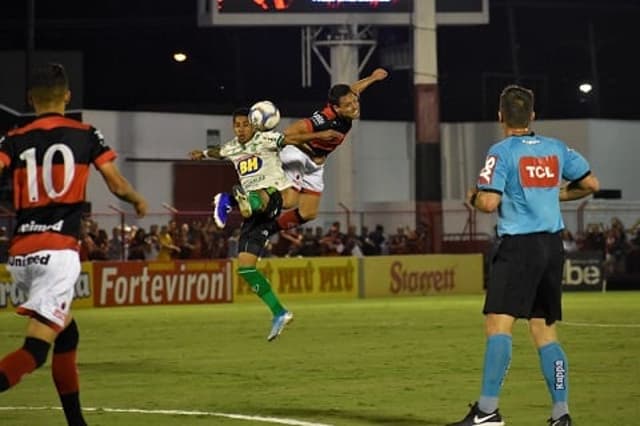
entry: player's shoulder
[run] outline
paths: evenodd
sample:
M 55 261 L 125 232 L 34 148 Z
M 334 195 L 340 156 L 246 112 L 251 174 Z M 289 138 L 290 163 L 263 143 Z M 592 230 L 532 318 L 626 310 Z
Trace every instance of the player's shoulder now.
M 270 130 L 271 131 L 267 131 L 257 132 L 255 137 L 257 141 L 261 142 L 262 143 L 275 143 L 279 141 L 283 136 L 281 132 Z
M 330 122 L 336 118 L 336 115 L 329 105 L 327 105 L 321 109 L 314 111 L 312 115 L 308 119 L 313 123 L 315 127 L 319 127 L 324 125 Z

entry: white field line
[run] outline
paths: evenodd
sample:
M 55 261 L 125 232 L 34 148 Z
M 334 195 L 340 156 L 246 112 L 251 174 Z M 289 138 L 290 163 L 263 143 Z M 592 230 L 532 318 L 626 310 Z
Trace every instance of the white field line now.
M 333 426 L 329 424 L 309 422 L 299 420 L 284 418 L 237 414 L 215 412 L 199 411 L 173 410 L 169 410 L 155 409 L 151 410 L 131 408 L 109 408 L 83 407 L 83 411 L 88 412 L 127 413 L 157 415 L 199 416 L 222 417 L 232 419 L 296 426 Z M 5 406 L 7 407 L 0 406 L 0 411 L 37 411 L 60 410 L 60 407 L 41 406 Z
M 617 324 L 615 323 L 594 323 L 572 322 L 563 321 L 559 324 L 570 326 L 582 327 L 605 328 L 640 328 L 640 324 L 628 323 Z

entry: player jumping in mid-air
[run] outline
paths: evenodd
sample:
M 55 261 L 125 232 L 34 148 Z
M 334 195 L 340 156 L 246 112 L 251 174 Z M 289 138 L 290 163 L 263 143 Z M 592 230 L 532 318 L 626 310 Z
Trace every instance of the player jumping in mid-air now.
M 302 145 L 284 147 L 280 155 L 285 173 L 291 180 L 296 191 L 286 194 L 283 213 L 267 229 L 271 233 L 301 225 L 317 217 L 322 192 L 324 188 L 323 177 L 325 163 L 329 154 L 344 142 L 346 136 L 352 126 L 352 121 L 360 117 L 360 94 L 372 84 L 385 79 L 388 74 L 386 70 L 377 67 L 369 76 L 350 85 L 344 84 L 337 84 L 331 87 L 326 105 L 322 110 L 314 112 L 311 117 L 296 121 L 283 132 L 286 137 L 295 137 L 312 134 L 330 129 L 335 131 L 336 135 L 333 139 L 312 138 Z M 215 198 L 214 214 L 221 219 L 219 225 L 224 225 L 232 200 L 228 195 L 221 194 Z M 243 216 L 248 217 L 252 214 L 254 205 L 259 212 L 262 207 L 257 201 L 250 206 L 241 198 L 239 202 Z M 247 196 L 259 199 L 249 191 Z
M 241 184 L 234 187 L 233 191 L 245 219 L 242 225 L 239 243 L 238 272 L 270 309 L 273 315 L 272 327 L 267 338 L 269 342 L 280 335 L 285 326 L 293 319 L 293 314 L 284 308 L 272 290 L 269 282 L 256 267 L 257 261 L 269 238 L 269 234 L 263 230 L 265 225 L 279 215 L 283 202 L 282 192 L 286 193 L 293 184 L 284 174 L 279 154 L 280 150 L 286 145 L 298 145 L 314 139 L 323 140 L 331 140 L 339 134 L 332 130 L 288 136 L 272 131 L 262 132 L 255 129 L 249 120 L 249 110 L 244 107 L 233 112 L 234 139 L 218 147 L 191 151 L 190 155 L 191 159 L 200 160 L 208 158 L 219 159 L 227 159 L 233 162 Z M 218 226 L 224 226 L 228 209 L 224 208 L 224 218 L 214 212 L 214 218 Z M 224 195 L 226 206 L 230 207 L 231 199 L 228 195 Z M 220 204 L 221 198 L 218 194 L 216 201 Z

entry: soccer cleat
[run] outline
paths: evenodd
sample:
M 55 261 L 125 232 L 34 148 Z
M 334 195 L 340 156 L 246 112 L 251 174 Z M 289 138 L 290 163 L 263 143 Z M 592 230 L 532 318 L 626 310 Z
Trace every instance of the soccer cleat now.
M 478 404 L 477 402 L 470 406 L 470 411 L 461 421 L 447 424 L 447 426 L 473 426 L 477 425 L 490 426 L 504 426 L 505 424 L 502 420 L 502 418 L 498 410 L 491 413 L 485 413 L 478 408 Z
M 242 186 L 238 185 L 234 185 L 233 190 L 233 196 L 237 202 L 241 215 L 245 218 L 249 218 L 252 214 L 252 209 L 248 198 L 249 196 Z
M 565 414 L 559 418 L 555 420 L 554 420 L 550 418 L 548 422 L 550 426 L 572 426 L 572 420 L 569 414 Z
M 280 335 L 284 329 L 286 325 L 290 323 L 293 319 L 293 312 L 286 311 L 282 314 L 274 317 L 272 321 L 272 327 L 270 332 L 267 338 L 268 341 L 272 341 Z
M 219 228 L 224 228 L 227 222 L 228 216 L 232 209 L 231 200 L 230 194 L 223 192 L 215 195 L 213 202 L 213 212 L 212 216 L 216 224 Z

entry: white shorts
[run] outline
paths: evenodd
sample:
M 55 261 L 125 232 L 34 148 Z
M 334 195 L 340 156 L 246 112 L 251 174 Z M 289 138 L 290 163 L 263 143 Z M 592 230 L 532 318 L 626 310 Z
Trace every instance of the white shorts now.
M 68 250 L 43 250 L 26 255 L 9 257 L 7 267 L 16 286 L 26 294 L 28 300 L 16 309 L 19 314 L 30 316 L 38 315 L 49 321 L 51 327 L 58 331 L 64 328 L 73 298 L 75 285 L 80 275 L 81 267 L 78 251 Z
M 312 161 L 309 157 L 299 149 L 290 145 L 286 145 L 280 153 L 280 158 L 282 162 L 282 168 L 289 179 L 293 182 L 293 186 L 298 190 L 304 193 L 314 193 L 318 194 L 322 193 L 324 187 L 323 178 L 324 165 L 319 165 Z

